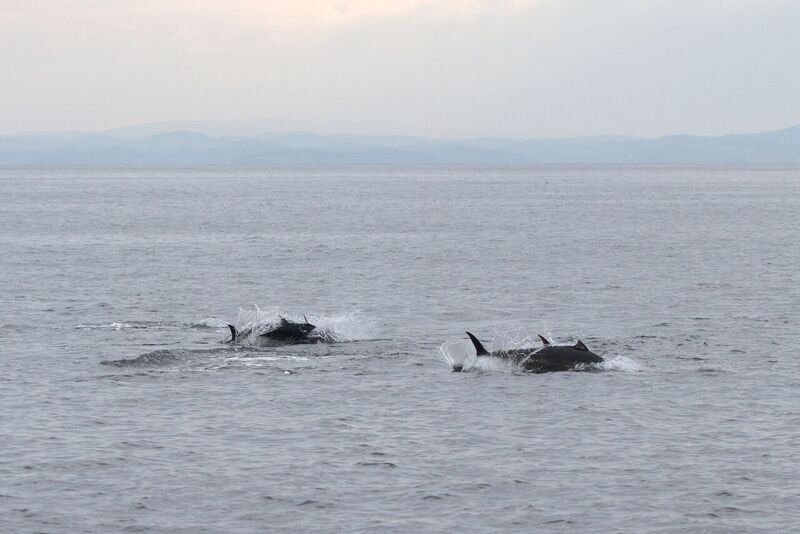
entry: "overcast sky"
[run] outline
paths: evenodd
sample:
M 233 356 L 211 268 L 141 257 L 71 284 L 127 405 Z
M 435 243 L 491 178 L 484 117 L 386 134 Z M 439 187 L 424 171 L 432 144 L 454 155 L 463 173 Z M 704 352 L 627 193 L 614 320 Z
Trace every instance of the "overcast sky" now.
M 205 0 L 0 0 L 0 133 L 103 129 L 142 123 L 216 119 L 278 119 L 312 131 L 331 124 L 361 133 L 389 133 L 460 137 L 483 136 L 538 137 L 620 134 L 651 136 L 675 133 L 710 134 L 774 130 L 800 122 L 800 1 L 794 0 Z

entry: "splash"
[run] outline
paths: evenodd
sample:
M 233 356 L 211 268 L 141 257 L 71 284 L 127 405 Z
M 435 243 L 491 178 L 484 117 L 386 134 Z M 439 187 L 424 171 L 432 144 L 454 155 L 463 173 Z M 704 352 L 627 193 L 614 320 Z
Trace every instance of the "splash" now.
M 278 322 L 279 318 L 282 314 L 280 308 L 276 306 L 263 310 L 256 304 L 252 310 L 240 308 L 238 314 L 235 324 L 239 330 L 256 327 L 259 325 L 270 325 Z M 291 316 L 284 315 L 287 319 L 291 319 Z
M 374 321 L 363 317 L 359 310 L 354 311 L 328 315 L 327 314 L 313 315 L 309 315 L 307 320 L 316 326 L 316 334 L 321 336 L 327 341 L 341 342 L 342 341 L 354 341 L 370 339 L 375 329 L 376 325 Z
M 519 369 L 514 363 L 506 359 L 491 357 L 478 357 L 474 347 L 469 340 L 461 339 L 453 339 L 442 344 L 439 351 L 440 359 L 454 370 L 460 370 L 464 371 L 477 370 L 491 371 L 510 372 L 518 371 Z
M 640 364 L 630 358 L 623 356 L 618 356 L 611 359 L 607 359 L 603 362 L 594 364 L 594 368 L 601 370 L 614 371 L 619 371 L 633 373 L 640 372 L 643 370 Z
M 499 330 L 495 329 L 494 336 L 490 345 L 489 351 L 492 352 L 499 350 L 513 350 L 542 347 L 542 344 L 538 334 L 532 334 L 522 328 L 509 328 L 511 329 Z M 548 331 L 542 335 L 552 340 L 552 333 Z
M 453 369 L 463 369 L 468 359 L 476 357 L 476 351 L 469 340 L 458 339 L 454 339 L 444 342 L 440 347 L 439 355 L 442 361 Z
M 493 357 L 475 357 L 467 362 L 467 364 L 464 369 L 467 370 L 472 370 L 496 372 L 511 373 L 517 373 L 521 371 L 520 367 L 516 364 L 508 359 Z
M 447 341 L 440 346 L 440 359 L 446 364 L 455 370 L 480 370 L 509 372 L 518 371 L 519 367 L 508 360 L 490 357 L 478 357 L 474 347 L 468 339 L 456 339 Z M 532 335 L 520 327 L 499 331 L 495 329 L 492 341 L 486 344 L 490 352 L 505 349 L 516 349 L 531 348 L 541 344 L 538 335 Z

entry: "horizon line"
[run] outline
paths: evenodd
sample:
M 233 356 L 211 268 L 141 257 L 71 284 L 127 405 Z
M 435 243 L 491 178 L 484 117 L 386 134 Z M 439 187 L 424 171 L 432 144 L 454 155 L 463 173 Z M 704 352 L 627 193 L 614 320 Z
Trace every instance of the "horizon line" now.
M 239 119 L 197 119 L 199 120 L 146 122 L 99 129 L 73 130 L 39 130 L 8 132 L 0 133 L 0 138 L 51 136 L 103 135 L 108 137 L 122 139 L 142 139 L 165 134 L 186 133 L 205 136 L 212 139 L 242 138 L 272 135 L 310 135 L 324 137 L 405 138 L 455 142 L 459 141 L 491 139 L 521 141 L 557 141 L 591 139 L 612 139 L 655 140 L 676 137 L 713 138 L 767 134 L 784 132 L 800 127 L 800 121 L 781 128 L 753 131 L 753 130 L 712 134 L 704 134 L 680 132 L 648 136 L 632 134 L 612 134 L 600 133 L 596 134 L 553 136 L 538 136 L 534 137 L 497 135 L 445 136 L 418 133 L 365 132 L 337 131 L 326 132 L 313 128 L 305 129 L 277 128 L 270 130 L 270 123 L 295 122 L 283 120 Z M 254 131 L 247 133 L 209 133 L 209 126 L 215 123 L 219 129 L 231 128 L 236 124 L 261 124 L 261 127 L 251 126 Z M 164 129 L 142 134 L 118 135 L 126 130 L 150 129 L 164 127 Z M 201 126 L 195 130 L 184 126 L 192 124 Z M 206 128 L 201 127 L 206 123 Z

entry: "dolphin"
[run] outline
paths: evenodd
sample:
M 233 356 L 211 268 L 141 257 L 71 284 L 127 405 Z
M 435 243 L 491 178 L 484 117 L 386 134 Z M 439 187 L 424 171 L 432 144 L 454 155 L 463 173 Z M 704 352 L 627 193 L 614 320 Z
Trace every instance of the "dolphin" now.
M 231 334 L 231 338 L 225 342 L 232 344 L 251 336 L 256 330 L 257 334 L 252 342 L 258 346 L 271 346 L 310 343 L 320 342 L 320 338 L 310 336 L 310 334 L 317 326 L 309 323 L 304 315 L 304 322 L 294 322 L 281 317 L 279 322 L 263 332 L 257 333 L 261 328 L 251 327 L 239 332 L 232 324 L 228 324 Z
M 574 370 L 578 365 L 599 363 L 605 361 L 602 357 L 590 351 L 582 341 L 578 340 L 574 346 L 560 345 L 553 345 L 543 336 L 538 334 L 544 346 L 536 349 L 531 348 L 499 350 L 491 353 L 485 349 L 479 340 L 471 332 L 466 332 L 475 347 L 478 356 L 490 356 L 508 359 L 526 371 L 534 373 L 541 373 L 559 371 Z M 457 366 L 453 371 L 461 371 L 463 366 Z

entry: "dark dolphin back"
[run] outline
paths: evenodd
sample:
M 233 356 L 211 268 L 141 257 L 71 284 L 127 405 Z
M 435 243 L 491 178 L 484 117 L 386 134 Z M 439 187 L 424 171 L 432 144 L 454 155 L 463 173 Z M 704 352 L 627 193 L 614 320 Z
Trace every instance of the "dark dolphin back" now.
M 521 367 L 527 371 L 540 373 L 545 372 L 572 370 L 578 365 L 592 364 L 603 362 L 603 358 L 592 352 L 587 349 L 583 350 L 570 346 L 551 346 L 544 347 L 530 355 L 520 363 Z
M 576 363 L 599 363 L 604 361 L 603 358 L 588 350 L 580 350 L 570 346 L 548 346 L 541 349 L 534 354 L 538 357 L 564 361 L 568 361 Z
M 279 325 L 261 335 L 275 340 L 284 341 L 299 341 L 307 338 L 310 332 L 315 329 L 315 325 L 308 323 L 301 323 L 290 321 L 281 316 Z
M 579 352 L 585 353 L 585 357 L 586 361 L 581 363 L 599 363 L 604 361 L 604 359 L 598 355 L 590 351 L 586 345 L 579 339 L 576 343 L 573 348 Z

